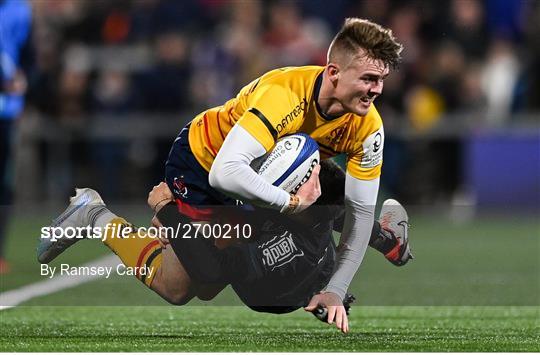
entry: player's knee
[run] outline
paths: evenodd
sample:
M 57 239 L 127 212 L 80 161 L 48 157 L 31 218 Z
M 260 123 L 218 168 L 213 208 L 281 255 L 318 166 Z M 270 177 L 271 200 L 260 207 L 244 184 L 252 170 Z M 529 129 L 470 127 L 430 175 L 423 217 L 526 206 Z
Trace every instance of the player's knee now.
M 171 304 L 180 306 L 184 305 L 190 301 L 194 296 L 194 295 L 190 288 L 188 284 L 181 284 L 177 285 L 163 285 L 166 287 L 163 287 L 160 294 L 165 300 Z
M 187 304 L 193 297 L 189 292 L 185 291 L 179 291 L 177 290 L 173 293 L 163 295 L 163 298 L 168 302 L 173 305 L 181 306 Z
M 163 270 L 160 268 L 153 281 L 150 287 L 164 299 L 171 304 L 176 305 L 184 305 L 188 302 L 193 298 L 193 292 L 191 292 L 191 284 L 188 279 L 173 280 L 165 277 L 163 274 Z

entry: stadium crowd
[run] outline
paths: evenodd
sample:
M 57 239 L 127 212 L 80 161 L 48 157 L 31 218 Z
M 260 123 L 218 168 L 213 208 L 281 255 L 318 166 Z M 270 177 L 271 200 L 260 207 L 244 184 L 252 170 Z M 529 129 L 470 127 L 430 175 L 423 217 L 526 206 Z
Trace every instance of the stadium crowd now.
M 30 87 L 29 104 L 54 119 L 70 122 L 91 113 L 113 112 L 119 114 L 137 111 L 152 111 L 174 113 L 189 109 L 199 110 L 220 104 L 235 94 L 238 89 L 265 71 L 275 67 L 313 64 L 324 65 L 330 36 L 347 16 L 365 17 L 392 28 L 397 38 L 405 44 L 404 62 L 400 70 L 388 79 L 378 105 L 387 121 L 405 112 L 420 130 L 444 113 L 488 111 L 485 117 L 494 120 L 503 119 L 507 113 L 536 108 L 539 103 L 526 93 L 536 82 L 537 59 L 534 54 L 539 12 L 538 3 L 523 1 L 499 1 L 457 0 L 437 2 L 415 1 L 333 1 L 331 7 L 324 1 L 182 1 L 158 0 L 113 1 L 43 0 L 34 3 L 34 29 L 32 40 L 36 60 L 29 72 Z
M 31 60 L 24 63 L 28 79 L 27 112 L 37 112 L 46 121 L 70 128 L 85 127 L 92 119 L 105 115 L 116 120 L 128 119 L 134 113 L 162 115 L 178 122 L 179 129 L 187 116 L 183 112 L 196 112 L 221 104 L 236 93 L 238 89 L 267 70 L 278 67 L 313 64 L 325 65 L 327 45 L 346 16 L 364 17 L 391 28 L 405 48 L 403 65 L 385 81 L 384 93 L 377 101 L 389 138 L 386 144 L 384 186 L 405 200 L 424 194 L 429 201 L 440 189 L 451 195 L 459 186 L 459 143 L 452 139 L 406 146 L 398 137 L 403 128 L 421 137 L 454 120 L 474 119 L 473 125 L 499 124 L 511 117 L 508 113 L 520 113 L 538 110 L 540 44 L 536 35 L 540 21 L 539 2 L 494 0 L 402 1 L 387 0 L 367 1 L 336 0 L 330 5 L 324 0 L 303 1 L 147 0 L 123 1 L 40 0 L 33 3 L 33 31 L 29 44 Z M 132 151 L 124 142 L 108 141 L 76 154 L 81 160 L 85 154 L 101 167 L 102 181 L 118 181 L 121 170 L 118 163 L 130 158 L 143 160 L 145 149 Z M 403 177 L 398 174 L 411 155 L 423 162 L 419 167 L 409 166 L 415 173 L 409 179 L 415 182 L 420 175 L 426 179 L 420 192 L 409 183 L 404 191 Z M 104 193 L 114 198 L 124 196 L 118 183 L 106 183 Z M 165 151 L 157 153 L 158 157 L 167 156 Z

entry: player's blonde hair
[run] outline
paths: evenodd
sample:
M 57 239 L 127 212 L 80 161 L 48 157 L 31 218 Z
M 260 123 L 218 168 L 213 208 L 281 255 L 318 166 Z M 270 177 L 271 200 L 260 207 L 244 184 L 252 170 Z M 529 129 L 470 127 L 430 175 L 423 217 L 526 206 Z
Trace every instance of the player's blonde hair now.
M 351 59 L 358 55 L 361 49 L 365 52 L 364 54 L 374 59 L 381 60 L 385 63 L 385 65 L 394 69 L 398 66 L 401 60 L 402 45 L 398 43 L 391 30 L 365 19 L 355 18 L 346 18 L 344 24 L 331 43 L 328 52 L 328 62 L 338 62 L 343 61 L 344 57 Z

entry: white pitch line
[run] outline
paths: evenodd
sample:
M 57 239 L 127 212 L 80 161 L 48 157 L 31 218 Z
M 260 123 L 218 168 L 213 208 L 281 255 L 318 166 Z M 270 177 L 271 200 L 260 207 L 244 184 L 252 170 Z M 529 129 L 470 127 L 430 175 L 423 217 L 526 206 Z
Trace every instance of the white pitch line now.
M 1 293 L 0 294 L 0 310 L 12 308 L 20 304 L 36 297 L 44 296 L 50 294 L 66 289 L 70 288 L 98 279 L 104 277 L 100 275 L 85 275 L 75 276 L 63 275 L 61 276 L 56 276 L 50 279 L 41 281 L 21 287 L 17 289 Z M 121 263 L 120 259 L 115 255 L 109 255 L 80 266 L 87 267 L 114 267 Z

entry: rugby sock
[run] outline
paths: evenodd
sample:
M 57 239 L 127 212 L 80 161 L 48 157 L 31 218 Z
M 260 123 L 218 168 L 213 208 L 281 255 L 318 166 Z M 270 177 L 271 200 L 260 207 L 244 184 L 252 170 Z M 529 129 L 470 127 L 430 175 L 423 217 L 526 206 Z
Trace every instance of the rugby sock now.
M 381 227 L 379 222 L 375 221 L 373 226 L 372 231 L 370 238 L 369 245 L 370 246 L 385 255 L 393 249 L 396 245 L 396 238 L 392 236 L 392 234 Z
M 92 227 L 98 227 L 105 231 L 102 241 L 110 249 L 121 259 L 125 266 L 134 268 L 136 277 L 143 282 L 146 286 L 150 287 L 153 279 L 161 265 L 162 261 L 161 247 L 157 238 L 150 236 L 144 232 L 136 229 L 124 219 L 117 216 L 104 207 L 101 209 L 93 212 L 90 218 L 92 222 Z

